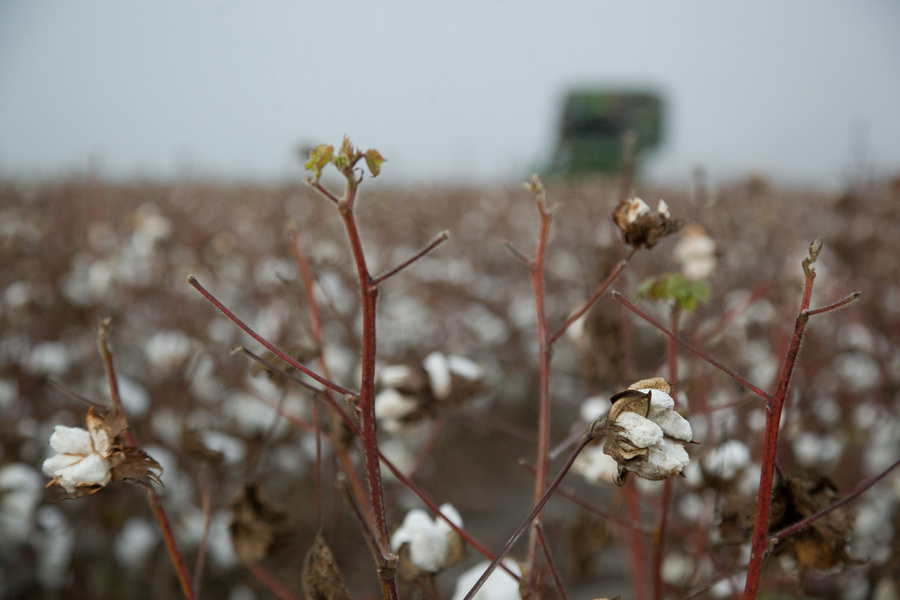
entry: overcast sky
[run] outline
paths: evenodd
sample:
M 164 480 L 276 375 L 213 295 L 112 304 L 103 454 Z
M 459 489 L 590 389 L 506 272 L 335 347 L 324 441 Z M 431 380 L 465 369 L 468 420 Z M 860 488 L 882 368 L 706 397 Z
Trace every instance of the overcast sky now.
M 813 183 L 844 179 L 862 153 L 880 173 L 900 172 L 900 3 L 896 0 L 619 0 L 569 1 L 525 0 L 387 1 L 111 0 L 0 0 L 0 173 L 8 175 L 83 173 L 92 168 L 107 176 L 207 176 L 264 179 L 300 175 L 295 149 L 300 143 L 339 143 L 344 132 L 362 148 L 377 147 L 389 159 L 382 176 L 398 181 L 477 182 L 520 179 L 552 155 L 563 94 L 572 86 L 647 86 L 664 92 L 668 111 L 665 143 L 650 165 L 651 176 L 670 181 L 686 180 L 694 167 L 704 165 L 715 178 L 726 178 L 758 169 L 778 179 Z

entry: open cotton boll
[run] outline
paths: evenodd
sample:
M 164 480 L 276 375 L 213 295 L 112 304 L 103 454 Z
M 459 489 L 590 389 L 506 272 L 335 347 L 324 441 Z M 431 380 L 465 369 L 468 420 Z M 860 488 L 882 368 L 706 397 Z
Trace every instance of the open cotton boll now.
M 452 386 L 452 380 L 449 361 L 443 353 L 437 352 L 432 352 L 423 360 L 422 365 L 425 370 L 428 374 L 433 395 L 436 399 L 441 400 L 447 398 L 450 394 Z
M 678 413 L 671 410 L 655 416 L 652 420 L 659 426 L 666 436 L 687 442 L 692 441 L 693 433 L 689 422 Z
M 376 395 L 375 402 L 375 414 L 378 419 L 400 419 L 408 415 L 417 409 L 418 405 L 418 401 L 414 398 L 403 394 L 394 388 L 388 388 Z
M 646 461 L 638 462 L 632 470 L 641 477 L 651 480 L 661 480 L 681 473 L 690 461 L 688 454 L 682 445 L 664 438 L 657 446 L 651 447 Z
M 738 473 L 750 465 L 750 451 L 744 443 L 737 440 L 729 440 L 719 446 L 708 451 L 701 460 L 704 470 L 708 473 L 726 480 L 733 480 Z
M 654 422 L 635 413 L 631 412 L 627 412 L 619 415 L 616 420 L 616 424 L 624 429 L 621 435 L 627 439 L 639 448 L 648 448 L 661 442 L 664 436 L 663 430 Z
M 459 355 L 451 355 L 447 357 L 449 370 L 454 374 L 464 379 L 471 380 L 478 380 L 484 377 L 485 372 L 485 368 L 481 365 L 470 359 Z
M 522 600 L 519 591 L 519 582 L 504 570 L 498 567 L 490 576 L 477 593 L 473 596 L 473 600 Z M 465 572 L 458 578 L 455 591 L 452 600 L 463 600 L 485 571 L 490 565 L 490 561 L 484 561 L 477 564 Z M 503 565 L 517 575 L 521 576 L 521 569 L 514 561 L 504 560 Z
M 415 567 L 422 571 L 430 573 L 436 573 L 442 570 L 447 566 L 451 557 L 451 549 L 453 530 L 441 517 L 432 518 L 424 510 L 415 509 L 408 512 L 401 526 L 391 537 L 391 546 L 398 553 L 405 544 L 408 548 L 409 559 Z M 441 513 L 458 526 L 462 526 L 462 518 L 456 509 L 450 504 L 445 504 L 440 507 Z

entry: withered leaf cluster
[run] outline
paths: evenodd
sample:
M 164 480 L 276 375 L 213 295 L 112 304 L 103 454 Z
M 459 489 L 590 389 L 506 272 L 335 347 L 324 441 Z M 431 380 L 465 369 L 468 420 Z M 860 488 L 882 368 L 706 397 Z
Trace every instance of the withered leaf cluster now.
M 813 569 L 826 569 L 842 564 L 853 564 L 859 562 L 849 556 L 847 547 L 855 516 L 849 506 L 844 506 L 816 520 L 808 526 L 782 540 L 776 547 L 776 552 L 787 552 L 795 556 L 801 573 Z M 792 476 L 779 473 L 773 491 L 773 499 L 770 515 L 770 533 L 775 533 L 814 515 L 835 504 L 839 499 L 838 488 L 828 477 L 816 477 Z
M 288 515 L 271 504 L 257 485 L 252 483 L 245 486 L 231 503 L 232 515 L 230 526 L 232 542 L 238 557 L 244 565 L 251 565 L 257 563 L 267 557 L 274 543 L 283 537 L 289 529 L 290 519 Z

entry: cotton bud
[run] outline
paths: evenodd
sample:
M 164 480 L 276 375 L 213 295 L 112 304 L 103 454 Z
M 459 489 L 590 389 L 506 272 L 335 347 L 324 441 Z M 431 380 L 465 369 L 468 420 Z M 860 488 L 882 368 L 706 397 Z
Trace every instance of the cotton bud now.
M 391 546 L 399 556 L 399 568 L 402 573 L 410 578 L 437 573 L 454 564 L 462 558 L 464 547 L 462 537 L 441 517 L 431 518 L 424 510 L 414 509 L 407 514 L 400 528 L 396 530 L 391 538 Z M 462 526 L 463 522 L 459 512 L 450 504 L 445 504 L 440 507 L 440 512 L 458 527 Z
M 702 227 L 696 224 L 692 224 L 685 227 L 680 234 L 680 238 L 674 249 L 674 256 L 681 266 L 681 270 L 687 279 L 694 280 L 707 279 L 712 273 L 716 265 L 716 258 L 715 253 L 716 247 L 715 242 Z
M 669 394 L 673 387 L 661 377 L 637 382 L 624 391 L 611 397 L 612 406 L 606 420 L 606 439 L 603 451 L 618 463 L 618 474 L 614 482 L 623 486 L 629 471 L 649 480 L 662 480 L 681 473 L 690 461 L 683 444 L 693 441 L 690 423 L 674 410 L 674 400 Z
M 678 230 L 680 224 L 672 218 L 665 200 L 660 200 L 656 211 L 651 211 L 650 206 L 640 198 L 634 197 L 621 202 L 613 213 L 613 219 L 622 232 L 626 243 L 636 248 L 644 247 L 649 249 L 656 245 L 661 239 Z

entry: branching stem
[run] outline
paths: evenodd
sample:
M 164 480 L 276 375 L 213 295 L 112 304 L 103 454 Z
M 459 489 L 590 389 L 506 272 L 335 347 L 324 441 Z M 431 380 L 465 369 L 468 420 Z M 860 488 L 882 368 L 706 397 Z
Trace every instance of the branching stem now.
M 142 486 L 149 505 L 152 511 L 162 534 L 164 542 L 179 581 L 183 593 L 188 600 L 194 600 L 196 596 L 184 559 L 177 546 L 170 522 L 154 490 L 149 486 Z M 124 410 L 121 403 L 113 360 L 113 355 L 109 348 L 108 340 L 111 333 L 112 323 L 110 317 L 101 321 L 98 334 L 98 348 L 103 360 L 112 403 L 114 408 Z M 125 429 L 124 434 L 126 443 L 131 446 L 137 445 L 135 438 L 131 429 Z

